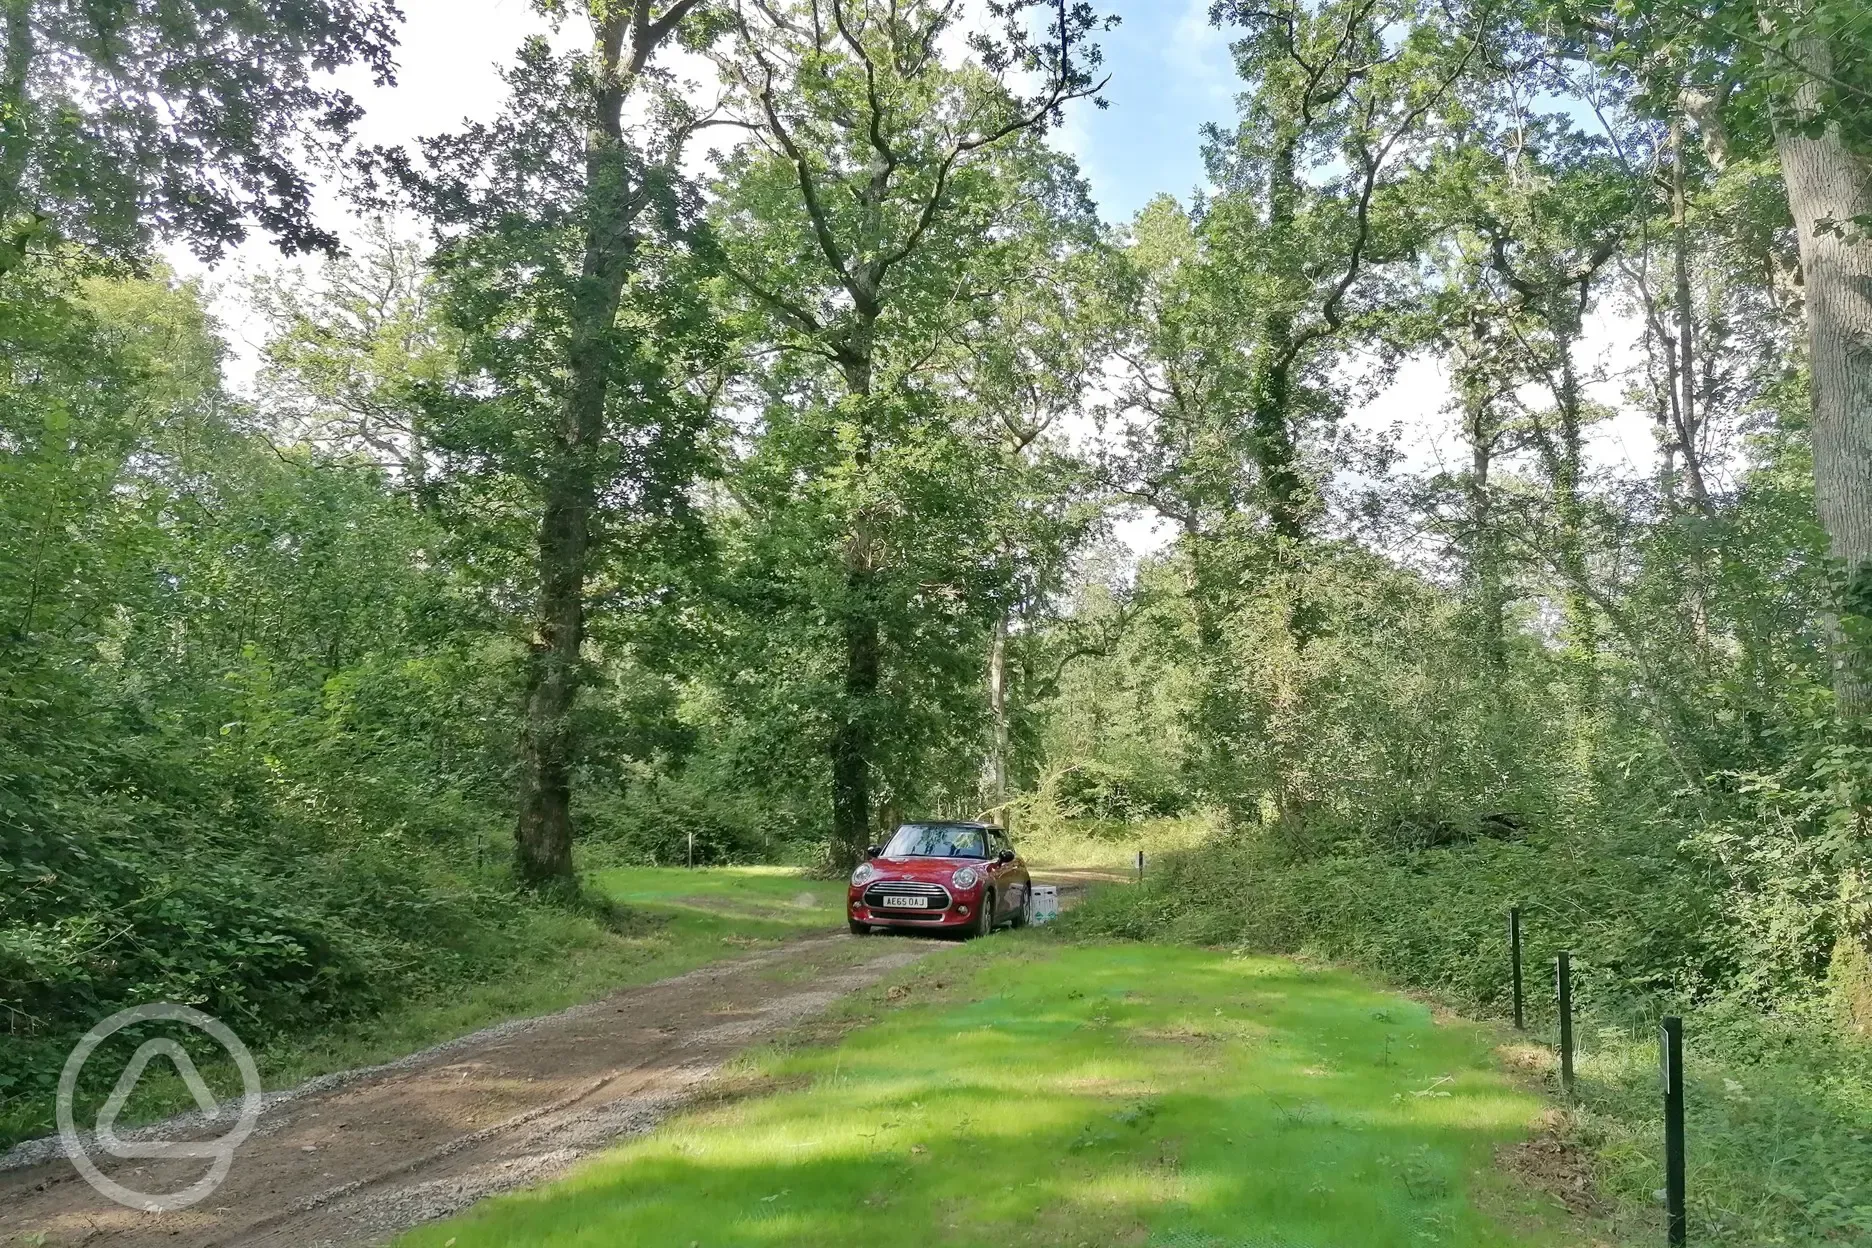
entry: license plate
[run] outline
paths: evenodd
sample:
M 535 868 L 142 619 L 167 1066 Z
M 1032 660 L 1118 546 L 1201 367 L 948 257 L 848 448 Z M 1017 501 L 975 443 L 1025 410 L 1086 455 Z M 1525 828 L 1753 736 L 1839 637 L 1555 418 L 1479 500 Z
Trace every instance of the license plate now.
M 921 909 L 928 908 L 929 898 L 922 896 L 892 896 L 886 895 L 881 902 L 885 908 L 910 908 Z

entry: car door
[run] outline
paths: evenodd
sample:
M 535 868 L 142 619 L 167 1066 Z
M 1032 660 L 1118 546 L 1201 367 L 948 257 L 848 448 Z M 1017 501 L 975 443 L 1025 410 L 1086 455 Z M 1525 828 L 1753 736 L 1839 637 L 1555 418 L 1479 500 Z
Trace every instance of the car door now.
M 1028 865 L 1015 846 L 1009 841 L 1008 846 L 1016 855 L 1008 869 L 1010 878 L 1018 881 L 1021 896 L 1024 901 L 1032 890 L 1031 878 Z
M 1017 856 L 1008 862 L 995 861 L 994 868 L 998 906 L 1003 916 L 1010 916 L 1017 912 L 1025 900 L 1027 882 L 1024 865 Z M 1004 832 L 994 828 L 989 834 L 991 857 L 996 859 L 1004 852 L 1013 852 L 1011 844 Z

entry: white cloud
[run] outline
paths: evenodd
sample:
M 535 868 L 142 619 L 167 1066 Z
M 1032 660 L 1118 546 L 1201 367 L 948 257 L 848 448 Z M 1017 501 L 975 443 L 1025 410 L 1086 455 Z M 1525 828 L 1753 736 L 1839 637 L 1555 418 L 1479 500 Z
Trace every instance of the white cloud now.
M 1604 306 L 1589 313 L 1576 357 L 1590 398 L 1613 409 L 1613 417 L 1588 429 L 1583 447 L 1590 469 L 1628 478 L 1654 472 L 1657 450 L 1650 417 L 1625 401 L 1624 387 L 1643 367 L 1643 324 L 1636 316 Z M 1469 457 L 1453 409 L 1453 393 L 1446 366 L 1430 356 L 1417 356 L 1406 360 L 1386 387 L 1346 415 L 1346 423 L 1368 434 L 1396 428 L 1401 470 L 1414 473 L 1466 469 Z M 1525 386 L 1520 398 L 1532 407 L 1552 406 L 1552 397 L 1542 386 Z
M 1162 50 L 1162 60 L 1174 75 L 1169 84 L 1181 95 L 1202 97 L 1207 104 L 1231 105 L 1238 87 L 1230 51 L 1228 33 L 1209 23 L 1208 0 L 1188 0 L 1171 31 L 1171 37 Z

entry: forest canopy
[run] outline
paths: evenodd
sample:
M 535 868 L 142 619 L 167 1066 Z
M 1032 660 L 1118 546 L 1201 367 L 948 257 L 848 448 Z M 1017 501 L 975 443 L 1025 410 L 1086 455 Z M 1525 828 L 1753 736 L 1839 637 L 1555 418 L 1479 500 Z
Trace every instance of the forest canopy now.
M 199 1003 L 264 1035 L 357 1015 L 472 972 L 481 932 L 521 906 L 576 905 L 582 864 L 783 861 L 843 871 L 904 818 L 992 816 L 1022 834 L 1125 838 L 1149 820 L 1198 819 L 1249 879 L 1276 864 L 1309 893 L 1453 861 L 1504 903 L 1538 886 L 1594 924 L 1608 996 L 1826 1005 L 1846 1027 L 1872 1031 L 1872 60 L 1872 15 L 1859 0 L 1733 5 L 1671 0 L 1221 0 L 1209 16 L 1231 42 L 1240 114 L 1199 134 L 1208 188 L 1109 221 L 1057 135 L 1068 116 L 1102 106 L 1113 17 L 1094 3 L 820 0 L 540 3 L 561 32 L 513 52 L 498 113 L 402 149 L 353 144 L 358 107 L 323 75 L 343 64 L 391 80 L 397 15 L 386 3 L 0 3 L 0 1015 L 0 1101 L 43 1094 L 68 1038 L 112 1004 L 156 997 Z M 214 255 L 253 229 L 322 263 L 263 275 L 245 293 L 267 330 L 253 386 L 236 388 L 204 288 L 161 264 L 163 243 Z M 361 216 L 343 241 L 310 211 L 317 178 L 340 184 Z M 1375 395 L 1432 376 L 1391 433 L 1357 419 Z M 1598 453 L 1610 427 L 1642 431 L 1641 463 Z M 1140 552 L 1117 538 L 1132 517 L 1157 520 L 1164 541 Z M 1594 340 L 1610 325 L 1631 347 L 1613 368 Z

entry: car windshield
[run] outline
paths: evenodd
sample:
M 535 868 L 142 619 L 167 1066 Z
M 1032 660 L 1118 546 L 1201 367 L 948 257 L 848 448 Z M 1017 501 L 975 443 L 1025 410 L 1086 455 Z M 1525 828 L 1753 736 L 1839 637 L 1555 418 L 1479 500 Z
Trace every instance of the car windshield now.
M 887 857 L 935 857 L 985 859 L 987 855 L 985 834 L 981 828 L 943 824 L 907 824 L 900 827 L 884 851 Z

